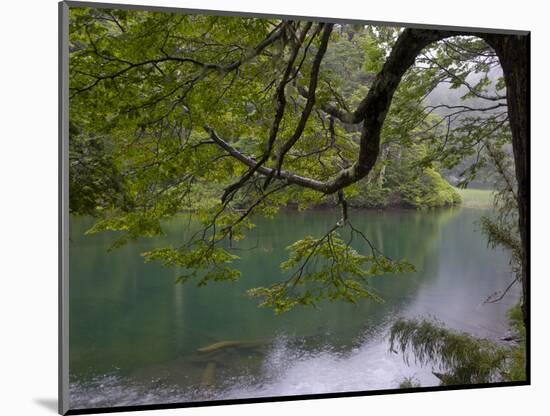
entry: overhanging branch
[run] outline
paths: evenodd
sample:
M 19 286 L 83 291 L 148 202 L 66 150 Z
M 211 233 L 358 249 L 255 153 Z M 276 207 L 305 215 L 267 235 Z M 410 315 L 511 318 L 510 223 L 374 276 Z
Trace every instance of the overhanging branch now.
M 321 39 L 321 43 L 318 50 L 312 65 L 310 76 L 309 89 L 309 94 L 307 98 L 306 104 L 294 133 L 283 145 L 279 153 L 277 160 L 277 171 L 280 171 L 286 154 L 295 144 L 301 136 L 308 120 L 316 100 L 316 93 L 319 71 L 322 60 L 327 49 L 328 41 L 329 41 L 333 26 L 332 24 L 326 24 L 323 29 L 323 33 Z
M 416 58 L 424 48 L 437 41 L 453 36 L 463 35 L 461 32 L 414 29 L 405 29 L 398 38 L 382 69 L 377 75 L 365 98 L 361 102 L 353 113 L 343 112 L 335 108 L 326 112 L 344 122 L 363 122 L 358 159 L 351 167 L 342 170 L 330 180 L 324 182 L 298 175 L 278 168 L 274 169 L 266 167 L 240 152 L 222 139 L 217 136 L 213 129 L 205 127 L 214 141 L 234 157 L 257 172 L 271 178 L 284 179 L 292 183 L 327 194 L 331 194 L 356 182 L 367 176 L 376 163 L 380 149 L 381 131 L 394 94 L 403 76 L 410 66 L 414 64 Z M 491 35 L 477 34 L 483 39 Z M 307 92 L 302 88 L 302 94 Z M 310 97 L 308 91 L 306 97 Z
M 305 177 L 283 170 L 278 173 L 276 170 L 262 165 L 258 165 L 258 162 L 254 159 L 245 155 L 236 149 L 227 142 L 218 136 L 216 132 L 209 126 L 204 126 L 204 129 L 209 133 L 210 137 L 216 144 L 227 152 L 233 157 L 245 165 L 251 168 L 256 167 L 256 172 L 268 177 L 285 180 L 293 184 L 323 192 L 324 183 L 316 180 Z

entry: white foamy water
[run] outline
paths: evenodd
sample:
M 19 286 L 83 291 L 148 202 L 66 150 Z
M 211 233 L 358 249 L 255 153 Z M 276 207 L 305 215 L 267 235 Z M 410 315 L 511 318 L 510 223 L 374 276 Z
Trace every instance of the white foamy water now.
M 228 398 L 314 394 L 319 393 L 365 391 L 397 388 L 400 382 L 406 377 L 413 376 L 424 386 L 438 385 L 438 380 L 431 373 L 431 369 L 418 367 L 413 364 L 408 367 L 403 361 L 401 355 L 393 354 L 388 351 L 388 344 L 382 339 L 377 339 L 345 353 L 327 351 L 311 352 L 300 354 L 281 343 L 277 346 L 266 360 L 265 370 L 269 380 L 256 387 L 235 386 L 222 394 L 222 398 Z
M 244 376 L 224 377 L 224 382 L 216 386 L 199 386 L 182 388 L 176 385 L 166 385 L 159 379 L 138 380 L 115 375 L 97 377 L 87 382 L 71 383 L 71 408 L 123 406 L 165 403 L 175 403 L 195 401 L 265 397 L 379 390 L 398 388 L 403 379 L 411 376 L 425 386 L 437 385 L 438 381 L 429 367 L 422 368 L 411 362 L 409 367 L 404 363 L 401 355 L 389 352 L 387 339 L 380 336 L 348 351 L 336 351 L 332 348 L 326 346 L 316 351 L 306 351 L 283 337 L 278 338 L 268 353 L 262 360 L 261 373 L 256 376 Z

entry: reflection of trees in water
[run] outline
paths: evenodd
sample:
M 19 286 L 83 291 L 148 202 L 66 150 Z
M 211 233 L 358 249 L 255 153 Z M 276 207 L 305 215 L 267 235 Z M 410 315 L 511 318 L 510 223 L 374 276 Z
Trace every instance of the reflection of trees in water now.
M 408 276 L 384 276 L 371 279 L 373 284 L 387 302 L 379 304 L 366 300 L 355 306 L 337 302 L 323 304 L 321 310 L 300 309 L 276 318 L 271 310 L 258 309 L 254 301 L 243 297 L 244 289 L 279 280 L 279 264 L 287 255 L 282 248 L 293 242 L 297 236 L 306 233 L 314 236 L 321 233 L 333 223 L 338 213 L 326 212 L 288 213 L 283 221 L 261 221 L 262 232 L 258 250 L 240 252 L 241 260 L 239 266 L 243 274 L 240 282 L 232 287 L 223 290 L 213 287 L 196 291 L 191 288 L 183 288 L 186 306 L 189 314 L 196 313 L 210 304 L 224 305 L 213 312 L 221 322 L 210 321 L 205 323 L 204 330 L 219 339 L 245 339 L 253 334 L 261 338 L 283 333 L 307 344 L 308 349 L 321 349 L 329 343 L 334 349 L 349 350 L 357 343 L 364 341 L 365 332 L 375 337 L 377 329 L 385 326 L 389 318 L 393 316 L 410 301 L 422 282 L 435 276 L 438 269 L 438 253 L 434 250 L 440 237 L 441 227 L 459 211 L 453 210 L 440 210 L 427 213 L 408 211 L 384 213 L 370 211 L 354 213 L 354 223 L 365 231 L 385 253 L 396 258 L 405 258 L 417 265 L 419 273 Z M 369 249 L 365 244 L 356 241 L 354 247 L 361 252 Z M 269 252 L 264 252 L 267 245 Z
M 171 315 L 174 308 L 171 298 L 166 296 L 167 289 L 172 290 L 172 284 L 165 279 L 155 279 L 158 267 L 143 264 L 138 254 L 149 241 L 130 244 L 110 252 L 106 252 L 114 240 L 114 233 L 103 233 L 91 236 L 83 235 L 94 222 L 87 218 L 79 219 L 71 218 L 70 301 L 70 344 L 69 353 L 71 374 L 93 376 L 131 367 L 148 364 L 157 357 L 161 360 L 172 352 L 169 343 L 164 340 L 173 336 L 175 330 L 172 320 L 165 318 Z
M 443 228 L 460 212 L 460 207 L 427 211 L 416 211 L 404 214 L 392 212 L 382 213 L 382 219 L 376 228 L 377 243 L 383 251 L 396 258 L 405 258 L 415 266 L 416 271 L 406 276 L 393 276 L 389 278 L 376 279 L 376 283 L 384 298 L 400 299 L 409 298 L 417 292 L 421 287 L 437 277 L 440 265 L 440 243 Z M 400 234 L 396 237 L 396 230 Z
M 254 300 L 246 297 L 244 290 L 279 280 L 279 265 L 287 256 L 284 247 L 306 234 L 319 235 L 338 218 L 339 212 L 325 211 L 299 213 L 289 212 L 278 220 L 257 219 L 262 231 L 257 249 L 238 251 L 242 259 L 237 263 L 243 274 L 239 282 L 232 284 L 224 282 L 198 289 L 191 284 L 174 285 L 175 277 L 181 272 L 143 263 L 137 253 L 151 248 L 153 242 L 148 240 L 131 244 L 109 254 L 104 253 L 110 239 L 102 235 L 89 237 L 93 243 L 74 238 L 74 242 L 82 254 L 78 257 L 79 270 L 89 270 L 85 276 L 79 276 L 75 294 L 84 296 L 82 308 L 73 315 L 82 322 L 77 332 L 82 333 L 89 322 L 98 319 L 97 310 L 106 306 L 105 327 L 89 330 L 90 337 L 100 335 L 86 361 L 91 365 L 124 363 L 123 372 L 148 384 L 153 377 L 168 385 L 189 386 L 211 385 L 220 388 L 229 377 L 254 378 L 262 374 L 264 360 L 273 348 L 271 340 L 253 348 L 235 347 L 220 349 L 209 356 L 197 353 L 197 349 L 223 340 L 250 341 L 261 339 L 275 340 L 282 335 L 288 341 L 288 348 L 298 351 L 319 351 L 329 347 L 336 352 L 345 353 L 371 339 L 378 338 L 393 318 L 404 311 L 415 299 L 421 287 L 436 278 L 440 267 L 440 242 L 442 230 L 460 210 L 447 209 L 428 211 L 357 211 L 353 213 L 354 226 L 361 228 L 383 252 L 393 258 L 407 259 L 417 267 L 418 272 L 407 276 L 381 276 L 371 279 L 372 284 L 385 300 L 381 305 L 367 300 L 353 306 L 340 302 L 322 304 L 319 310 L 303 308 L 276 317 L 271 310 L 259 308 Z M 154 241 L 155 245 L 176 241 L 192 227 L 184 219 L 167 224 L 165 241 Z M 255 244 L 257 236 L 255 230 L 240 246 L 249 247 Z M 81 336 L 76 333 L 74 339 L 80 344 L 70 346 L 76 352 L 85 350 Z M 98 284 L 94 275 L 109 270 L 108 276 Z M 355 240 L 354 247 L 361 252 L 367 250 L 366 244 Z M 98 302 L 93 314 L 86 315 L 90 301 Z M 80 354 L 74 356 L 75 368 L 83 368 Z

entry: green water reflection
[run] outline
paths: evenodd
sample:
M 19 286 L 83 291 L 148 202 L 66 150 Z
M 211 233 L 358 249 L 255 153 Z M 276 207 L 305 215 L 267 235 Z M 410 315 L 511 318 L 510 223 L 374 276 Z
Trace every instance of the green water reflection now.
M 245 295 L 246 289 L 269 284 L 282 278 L 279 265 L 286 257 L 285 247 L 305 235 L 321 236 L 339 217 L 338 211 L 287 212 L 273 220 L 257 219 L 257 227 L 240 246 L 258 245 L 257 249 L 240 251 L 237 266 L 242 272 L 242 279 L 235 283 L 213 283 L 204 288 L 174 284 L 178 271 L 143 262 L 139 252 L 168 243 L 178 244 L 188 232 L 188 221 L 183 217 L 166 224 L 167 235 L 161 239 L 137 241 L 110 253 L 105 252 L 115 237 L 108 235 L 83 236 L 92 223 L 88 218 L 70 218 L 70 372 L 72 382 L 83 383 L 105 373 L 150 380 L 155 377 L 179 386 L 204 387 L 208 382 L 208 363 L 214 363 L 217 382 L 227 385 L 233 376 L 265 373 L 264 362 L 268 347 L 277 338 L 300 340 L 301 349 L 307 351 L 329 350 L 338 353 L 351 351 L 369 342 L 385 343 L 382 334 L 395 316 L 433 315 L 451 327 L 472 332 L 482 336 L 499 336 L 506 328 L 505 311 L 518 297 L 513 294 L 498 305 L 482 305 L 482 301 L 493 292 L 502 288 L 509 282 L 508 259 L 504 252 L 489 249 L 475 224 L 483 210 L 459 209 L 426 211 L 353 211 L 353 224 L 364 232 L 389 257 L 406 259 L 416 266 L 417 272 L 410 274 L 372 278 L 371 284 L 386 301 L 380 304 L 365 300 L 357 305 L 326 303 L 318 309 L 298 309 L 282 316 L 275 316 L 271 310 L 258 308 L 256 302 Z M 221 356 L 202 359 L 196 350 L 214 343 L 228 340 L 262 344 L 258 349 L 226 349 Z M 368 248 L 358 240 L 353 244 L 362 253 Z

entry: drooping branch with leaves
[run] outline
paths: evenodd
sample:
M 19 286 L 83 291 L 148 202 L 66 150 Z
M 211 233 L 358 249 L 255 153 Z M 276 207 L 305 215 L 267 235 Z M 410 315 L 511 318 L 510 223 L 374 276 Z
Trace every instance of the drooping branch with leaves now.
M 389 337 L 390 351 L 402 354 L 404 360 L 408 365 L 412 361 L 423 366 L 431 366 L 433 374 L 439 379 L 442 385 L 450 386 L 466 384 L 475 384 L 525 380 L 525 351 L 522 345 L 511 347 L 505 346 L 493 340 L 475 337 L 469 334 L 449 329 L 439 322 L 431 320 L 399 319 L 392 325 Z M 521 319 L 514 309 L 510 317 L 513 325 L 522 326 Z M 518 335 L 524 338 L 524 333 Z

